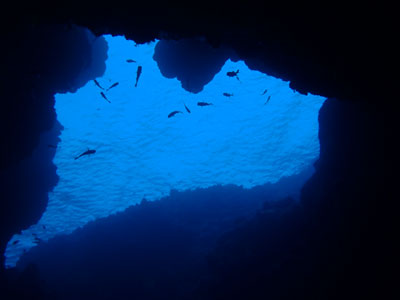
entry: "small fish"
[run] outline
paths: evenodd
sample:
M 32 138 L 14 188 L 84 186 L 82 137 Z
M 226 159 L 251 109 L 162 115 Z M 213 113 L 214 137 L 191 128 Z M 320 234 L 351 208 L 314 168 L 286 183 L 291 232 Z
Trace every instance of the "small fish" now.
M 239 72 L 239 68 L 235 73 L 235 71 L 231 71 L 227 72 L 227 76 L 230 77 L 236 77 Z
M 137 71 L 137 75 L 136 80 L 135 87 L 137 87 L 138 81 L 142 71 L 142 66 L 138 66 Z
M 188 107 L 184 104 L 185 108 L 188 113 L 192 113 L 191 112 Z
M 98 81 L 94 79 L 94 82 L 96 85 L 97 86 L 101 89 L 104 90 L 103 86 L 102 88 L 101 86 L 98 82 Z
M 43 227 L 41 228 L 46 229 L 46 226 L 44 225 L 41 226 Z
M 79 155 L 80 156 L 75 157 L 75 161 L 76 160 L 81 157 L 85 155 L 90 155 L 96 153 L 96 150 L 89 150 L 88 148 L 88 150 Z
M 271 98 L 271 94 L 270 96 L 268 96 L 267 100 L 264 104 L 264 105 L 268 103 Z
M 227 76 L 232 77 L 236 77 L 239 82 L 240 80 L 237 74 L 239 73 L 239 68 L 236 72 L 234 71 L 227 72 Z
M 268 91 L 266 88 L 263 93 L 260 95 L 265 95 Z
M 170 118 L 179 113 L 183 113 L 180 111 L 175 111 L 171 112 L 168 116 L 168 118 Z
M 51 148 L 55 148 L 56 149 L 58 147 L 50 144 L 48 144 L 48 147 Z
M 115 87 L 119 85 L 119 82 L 117 82 L 113 84 L 107 89 L 107 91 L 110 90 L 110 89 Z
M 197 105 L 200 106 L 205 106 L 214 105 L 212 103 L 202 102 L 198 102 Z
M 12 244 L 13 245 L 15 245 L 19 243 L 19 240 L 15 240 Z
M 126 62 L 131 63 L 136 63 L 136 61 L 132 59 L 127 59 Z
M 111 103 L 108 99 L 103 92 L 100 92 L 101 96 L 108 102 Z
M 232 94 L 228 93 L 223 93 L 224 96 L 228 97 L 232 97 L 233 96 L 233 92 Z

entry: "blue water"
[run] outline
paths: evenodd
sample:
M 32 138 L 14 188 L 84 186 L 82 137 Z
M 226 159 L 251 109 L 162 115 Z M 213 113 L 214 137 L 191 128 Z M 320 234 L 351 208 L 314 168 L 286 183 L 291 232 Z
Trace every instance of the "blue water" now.
M 35 246 L 33 234 L 45 241 L 59 234 L 68 234 L 91 221 L 122 211 L 145 198 L 153 202 L 170 193 L 171 189 L 181 191 L 220 185 L 233 184 L 249 188 L 267 183 L 275 183 L 282 177 L 298 174 L 312 163 L 319 155 L 318 126 L 318 112 L 326 98 L 312 95 L 304 96 L 289 89 L 289 83 L 247 68 L 244 62 L 227 61 L 220 71 L 200 93 L 194 94 L 185 91 L 178 80 L 163 78 L 153 57 L 156 42 L 140 45 L 121 37 L 105 36 L 109 46 L 105 76 L 97 79 L 102 87 L 107 88 L 117 81 L 119 85 L 105 92 L 109 104 L 100 94 L 100 89 L 91 81 L 75 93 L 56 94 L 56 107 L 58 121 L 64 126 L 54 161 L 60 179 L 58 184 L 49 195 L 48 207 L 39 222 L 11 239 L 6 250 L 6 267 L 14 266 L 23 252 Z M 89 148 L 97 150 L 94 155 L 73 159 Z M 138 64 L 144 67 L 137 86 L 134 86 Z M 228 77 L 226 72 L 238 70 L 240 78 Z M 183 112 L 168 119 L 168 114 L 176 110 Z M 196 105 L 200 101 L 214 104 L 202 107 Z M 135 59 L 137 63 L 127 63 L 126 59 Z M 222 93 L 231 93 L 233 97 L 226 97 Z M 14 240 L 20 240 L 18 244 L 12 246 Z M 190 109 L 191 113 L 186 112 L 185 105 Z

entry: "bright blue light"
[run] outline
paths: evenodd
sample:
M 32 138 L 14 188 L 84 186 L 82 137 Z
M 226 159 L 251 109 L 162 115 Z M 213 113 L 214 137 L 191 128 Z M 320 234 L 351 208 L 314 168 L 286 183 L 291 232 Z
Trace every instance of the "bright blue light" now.
M 269 182 L 274 183 L 282 177 L 299 173 L 319 156 L 318 128 L 318 112 L 325 99 L 318 96 L 305 96 L 294 92 L 289 87 L 289 83 L 248 69 L 244 63 L 228 61 L 210 83 L 199 94 L 192 94 L 182 89 L 179 80 L 163 78 L 153 57 L 155 43 L 138 45 L 121 37 L 106 36 L 109 47 L 106 73 L 98 81 L 102 87 L 107 88 L 117 81 L 119 85 L 104 93 L 110 104 L 100 94 L 101 90 L 92 81 L 73 94 L 56 94 L 56 108 L 58 119 L 64 128 L 54 161 L 60 178 L 59 183 L 49 195 L 49 204 L 39 223 L 13 238 L 6 249 L 7 266 L 14 265 L 24 249 L 34 246 L 32 232 L 44 241 L 58 234 L 69 233 L 90 221 L 115 213 L 141 201 L 144 196 L 148 200 L 156 200 L 169 194 L 171 189 L 182 190 L 213 186 L 219 184 L 234 184 L 249 188 Z M 88 148 L 98 150 L 94 155 L 73 159 Z M 134 87 L 138 64 L 144 67 L 137 86 Z M 240 81 L 234 77 L 227 77 L 226 72 L 238 70 Z M 204 107 L 196 106 L 199 101 L 209 102 L 214 105 Z M 168 114 L 176 110 L 183 112 L 168 119 Z M 17 245 L 11 245 L 16 239 L 21 240 Z M 133 59 L 137 63 L 128 63 L 126 59 Z M 226 97 L 222 93 L 231 93 L 233 97 Z M 185 110 L 184 104 L 191 110 L 190 114 Z

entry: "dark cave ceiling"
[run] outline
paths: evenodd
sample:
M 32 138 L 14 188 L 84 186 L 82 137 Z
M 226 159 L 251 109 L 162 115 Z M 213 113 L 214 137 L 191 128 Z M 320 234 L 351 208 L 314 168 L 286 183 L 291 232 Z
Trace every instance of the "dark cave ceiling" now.
M 128 4 L 121 1 L 114 1 L 107 5 L 99 3 L 74 5 L 73 2 L 38 5 L 22 10 L 10 10 L 2 21 L 6 24 L 23 24 L 31 26 L 35 24 L 77 24 L 88 28 L 98 35 L 104 34 L 123 35 L 140 43 L 162 38 L 175 39 L 203 36 L 214 46 L 222 45 L 232 47 L 250 67 L 291 82 L 291 86 L 301 92 L 308 92 L 329 97 L 362 101 L 375 101 L 377 95 L 376 80 L 371 75 L 381 62 L 377 52 L 380 30 L 377 19 L 377 9 L 364 5 L 354 9 L 347 5 L 308 5 L 304 3 L 295 6 L 278 4 L 272 2 L 248 1 L 243 5 L 226 2 L 207 1 L 196 4 L 177 5 L 170 1 L 160 2 L 132 2 Z M 2 31 L 9 32 L 10 25 L 2 27 Z

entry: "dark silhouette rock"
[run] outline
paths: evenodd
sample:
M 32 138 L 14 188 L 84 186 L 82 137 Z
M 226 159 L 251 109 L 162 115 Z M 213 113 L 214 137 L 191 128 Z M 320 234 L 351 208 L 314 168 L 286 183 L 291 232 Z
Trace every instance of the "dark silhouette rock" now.
M 155 48 L 154 59 L 157 63 L 162 75 L 168 78 L 177 78 L 181 83 L 183 88 L 188 91 L 194 93 L 198 93 L 202 91 L 204 86 L 211 81 L 214 77 L 221 69 L 227 59 L 233 55 L 233 51 L 225 47 L 213 48 L 206 40 L 194 39 L 185 39 L 177 41 L 169 40 L 162 40 L 158 42 Z
M 175 6 L 168 2 L 156 5 L 152 2 L 113 3 L 112 14 L 108 6 L 84 4 L 74 5 L 70 2 L 43 5 L 37 2 L 31 7 L 9 2 L 0 21 L 2 36 L 0 86 L 0 139 L 3 143 L 0 152 L 0 176 L 6 181 L 0 181 L 0 254 L 12 235 L 38 220 L 46 205 L 48 192 L 57 182 L 51 152 L 43 156 L 35 156 L 34 150 L 39 144 L 41 133 L 52 131 L 49 143 L 56 146 L 57 130 L 53 95 L 57 92 L 73 91 L 103 73 L 107 46 L 100 34 L 123 35 L 141 44 L 161 37 L 170 41 L 165 44 L 173 44 L 180 39 L 193 39 L 202 36 L 215 48 L 229 47 L 236 53 L 232 60 L 243 60 L 249 68 L 290 81 L 290 87 L 302 93 L 311 93 L 339 99 L 344 102 L 329 101 L 321 110 L 320 119 L 321 158 L 316 164 L 316 173 L 304 187 L 301 204 L 280 208 L 269 206 L 252 220 L 237 220 L 242 227 L 226 235 L 208 258 L 215 281 L 207 275 L 198 293 L 211 299 L 229 295 L 248 299 L 264 293 L 271 299 L 299 299 L 309 296 L 317 299 L 374 297 L 381 276 L 384 281 L 389 273 L 377 271 L 382 260 L 391 260 L 386 238 L 395 236 L 389 219 L 390 202 L 386 196 L 384 147 L 385 139 L 384 110 L 391 98 L 380 96 L 386 88 L 377 78 L 384 78 L 386 74 L 380 67 L 387 56 L 382 54 L 381 35 L 387 34 L 389 29 L 380 27 L 378 7 L 370 7 L 365 3 L 354 10 L 349 5 L 316 11 L 305 5 L 282 10 L 251 1 L 239 7 L 204 1 L 196 7 Z M 24 276 L 15 270 L 4 270 L 2 254 L 0 264 L 0 295 L 2 299 L 43 299 L 35 270 Z M 162 68 L 166 76 L 182 78 L 182 85 L 188 77 L 183 71 L 174 73 L 167 65 Z M 208 81 L 214 71 L 211 67 L 203 73 L 206 78 L 196 78 L 195 91 Z M 133 287 L 143 285 L 152 288 L 155 282 L 144 278 L 133 278 Z M 98 37 L 93 39 L 72 24 L 88 27 Z M 391 289 L 385 287 L 377 298 L 388 299 Z M 172 58 L 183 48 L 169 47 Z M 109 267 L 106 260 L 103 265 L 96 266 L 100 277 L 102 266 Z M 191 238 L 183 229 L 178 236 Z M 113 280 L 111 271 L 106 279 Z M 223 61 L 219 55 L 215 61 Z M 32 198 L 26 195 L 33 191 Z M 150 202 L 143 207 L 152 207 Z

